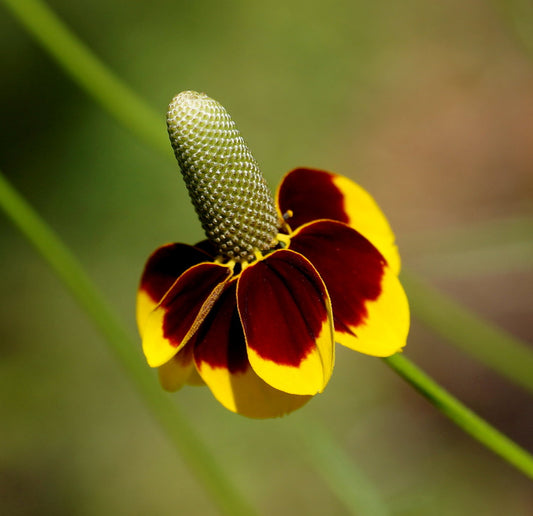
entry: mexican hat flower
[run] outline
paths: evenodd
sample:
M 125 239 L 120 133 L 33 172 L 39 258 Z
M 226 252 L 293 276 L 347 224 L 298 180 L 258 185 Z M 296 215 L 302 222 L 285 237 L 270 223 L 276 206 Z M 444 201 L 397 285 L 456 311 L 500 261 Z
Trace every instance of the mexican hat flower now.
M 280 416 L 298 408 L 325 388 L 333 372 L 336 342 L 364 354 L 383 357 L 399 352 L 406 342 L 409 325 L 409 311 L 406 296 L 398 278 L 400 262 L 390 225 L 368 192 L 345 177 L 320 170 L 298 168 L 285 175 L 273 198 L 255 161 L 230 116 L 219 103 L 205 95 L 187 90 L 173 98 L 166 117 L 170 139 L 190 196 L 208 238 L 193 246 L 177 243 L 161 246 L 147 259 L 137 297 L 137 319 L 145 356 L 150 367 L 158 368 L 160 381 L 165 390 L 174 391 L 186 384 L 207 385 L 217 400 L 230 410 L 249 417 L 263 418 Z

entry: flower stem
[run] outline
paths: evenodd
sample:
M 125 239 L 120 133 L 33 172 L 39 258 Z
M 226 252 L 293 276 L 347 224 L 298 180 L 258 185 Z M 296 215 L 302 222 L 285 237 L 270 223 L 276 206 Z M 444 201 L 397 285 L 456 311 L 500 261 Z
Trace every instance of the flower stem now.
M 74 256 L 50 228 L 8 182 L 0 170 L 0 206 L 11 220 L 32 244 L 52 268 L 106 339 L 115 354 L 128 373 L 137 389 L 157 420 L 164 429 L 173 444 L 190 468 L 202 482 L 221 512 L 229 516 L 238 515 L 246 516 L 255 514 L 254 510 L 231 483 L 228 475 L 217 462 L 169 396 L 163 393 L 150 371 L 134 351 L 139 345 L 124 327 L 109 307 Z
M 411 310 L 414 316 L 434 331 L 463 351 L 516 384 L 533 393 L 533 353 L 525 343 L 483 320 L 467 309 L 441 293 L 413 274 L 405 271 L 402 274 L 402 280 L 411 303 Z
M 389 366 L 409 383 L 450 419 L 467 433 L 533 480 L 533 456 L 514 442 L 508 438 L 470 410 L 450 394 L 404 356 L 400 354 L 383 359 Z

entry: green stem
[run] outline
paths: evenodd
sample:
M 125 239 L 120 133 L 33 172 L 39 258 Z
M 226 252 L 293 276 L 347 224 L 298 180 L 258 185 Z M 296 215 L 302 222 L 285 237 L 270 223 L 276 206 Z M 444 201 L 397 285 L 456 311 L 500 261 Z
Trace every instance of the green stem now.
M 41 0 L 2 0 L 24 27 L 80 86 L 122 124 L 161 152 L 172 155 L 165 129 L 158 115 L 135 93 L 100 61 L 82 41 L 76 37 L 62 21 Z
M 424 396 L 436 407 L 467 433 L 533 480 L 533 456 L 514 442 L 502 434 L 462 404 L 406 358 L 402 355 L 398 354 L 391 357 L 383 359 L 386 363 Z
M 533 393 L 533 354 L 526 344 L 502 330 L 490 324 L 430 286 L 415 275 L 405 271 L 402 275 L 402 280 L 411 303 L 411 309 L 414 316 L 435 332 L 454 344 L 458 348 L 472 356 L 479 361 L 516 384 Z
M 228 474 L 216 461 L 168 395 L 164 394 L 148 368 L 133 351 L 138 347 L 138 342 L 123 327 L 70 251 L 30 206 L 9 183 L 0 171 L 0 205 L 11 220 L 33 245 L 52 268 L 106 339 L 117 357 L 128 372 L 139 392 L 154 415 L 166 432 L 171 441 L 191 469 L 203 483 L 222 513 L 229 516 L 238 515 L 246 516 L 256 514 L 253 509 L 231 483 Z

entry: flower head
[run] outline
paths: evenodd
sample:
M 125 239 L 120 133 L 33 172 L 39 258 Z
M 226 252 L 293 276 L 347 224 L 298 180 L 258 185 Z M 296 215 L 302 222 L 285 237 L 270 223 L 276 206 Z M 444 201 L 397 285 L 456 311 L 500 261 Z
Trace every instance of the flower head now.
M 148 260 L 142 276 L 137 299 L 137 320 L 148 365 L 158 368 L 163 388 L 173 391 L 187 384 L 205 384 L 226 408 L 250 417 L 275 417 L 297 409 L 326 387 L 334 366 L 335 342 L 371 356 L 389 356 L 401 350 L 406 341 L 409 325 L 409 307 L 398 277 L 400 259 L 389 224 L 370 194 L 348 179 L 325 171 L 298 168 L 284 176 L 274 201 L 253 157 L 225 109 L 206 95 L 188 91 L 177 95 L 170 103 L 167 120 L 171 142 L 192 200 L 208 239 L 195 245 L 171 244 L 158 248 Z

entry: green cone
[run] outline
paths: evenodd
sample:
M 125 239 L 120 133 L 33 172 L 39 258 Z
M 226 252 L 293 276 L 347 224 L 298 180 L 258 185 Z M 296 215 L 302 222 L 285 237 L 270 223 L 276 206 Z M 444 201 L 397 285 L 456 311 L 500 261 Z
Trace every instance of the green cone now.
M 168 107 L 167 124 L 170 140 L 183 175 L 190 196 L 207 237 L 218 249 L 222 256 L 239 261 L 251 261 L 255 259 L 254 250 L 263 251 L 275 246 L 278 229 L 281 225 L 272 196 L 256 162 L 228 113 L 218 102 L 201 93 L 186 91 L 175 96 Z

